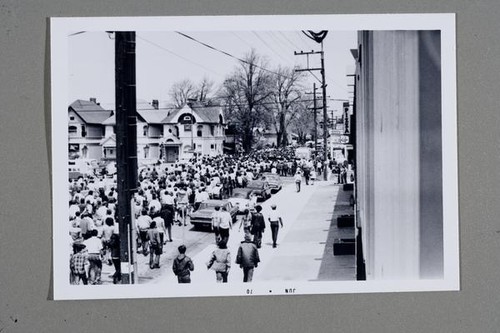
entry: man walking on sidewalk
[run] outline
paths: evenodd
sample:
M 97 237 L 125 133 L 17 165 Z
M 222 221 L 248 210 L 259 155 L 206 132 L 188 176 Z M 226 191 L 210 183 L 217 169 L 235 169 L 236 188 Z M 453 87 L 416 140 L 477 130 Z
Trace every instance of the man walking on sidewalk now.
M 261 212 L 263 208 L 259 205 L 255 206 L 256 211 L 257 212 L 252 215 L 252 221 L 251 232 L 254 236 L 253 240 L 258 249 L 259 247 L 260 249 L 262 240 L 262 235 L 265 229 L 265 223 L 264 218 Z
M 160 256 L 162 252 L 162 244 L 159 232 L 156 225 L 156 221 L 152 221 L 149 230 L 147 231 L 149 243 L 150 254 L 150 258 L 149 263 L 150 269 L 160 268 L 159 261 L 160 263 Z
M 243 282 L 251 282 L 253 278 L 253 273 L 254 269 L 259 265 L 260 259 L 257 247 L 251 240 L 251 235 L 245 235 L 245 239 L 241 243 L 237 253 L 236 262 L 243 270 Z
M 279 228 L 280 224 L 283 229 L 283 224 L 282 219 L 280 215 L 276 209 L 276 204 L 272 204 L 274 205 L 271 205 L 271 209 L 272 209 L 269 215 L 268 219 L 270 223 L 270 226 L 272 234 L 273 248 L 276 248 L 277 244 L 277 240 Z
M 295 182 L 296 186 L 296 191 L 299 192 L 300 192 L 301 186 L 302 176 L 300 170 L 297 170 L 297 171 L 294 177 Z

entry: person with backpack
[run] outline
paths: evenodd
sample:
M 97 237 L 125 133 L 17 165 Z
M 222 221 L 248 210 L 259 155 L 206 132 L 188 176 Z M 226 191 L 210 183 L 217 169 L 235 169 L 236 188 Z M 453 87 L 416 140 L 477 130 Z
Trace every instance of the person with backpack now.
M 190 272 L 194 270 L 194 265 L 190 257 L 185 255 L 186 249 L 186 245 L 181 245 L 178 247 L 179 255 L 174 259 L 172 269 L 174 273 L 178 279 L 178 283 L 191 283 Z
M 216 273 L 216 279 L 217 283 L 227 283 L 228 279 L 228 275 L 231 265 L 231 256 L 226 243 L 224 240 L 221 240 L 218 245 L 217 249 L 213 251 L 210 259 L 207 263 L 207 269 L 213 269 Z

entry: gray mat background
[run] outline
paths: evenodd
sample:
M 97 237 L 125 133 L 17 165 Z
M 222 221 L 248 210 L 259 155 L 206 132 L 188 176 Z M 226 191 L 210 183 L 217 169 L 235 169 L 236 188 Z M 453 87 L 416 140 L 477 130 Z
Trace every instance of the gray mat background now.
M 499 178 L 500 116 L 498 110 L 500 59 L 500 2 L 496 0 L 457 1 L 415 0 L 340 1 L 326 0 L 204 0 L 137 1 L 131 0 L 97 1 L 56 0 L 38 1 L 0 0 L 0 147 L 1 151 L 0 196 L 0 332 L 146 332 L 157 331 L 180 332 L 500 332 L 500 288 L 499 259 L 500 241 Z M 392 293 L 384 294 L 206 298 L 196 299 L 158 299 L 87 301 L 51 301 L 51 224 L 49 72 L 48 16 L 126 16 L 183 15 L 414 13 L 415 12 L 457 12 L 458 109 L 461 267 L 461 292 Z

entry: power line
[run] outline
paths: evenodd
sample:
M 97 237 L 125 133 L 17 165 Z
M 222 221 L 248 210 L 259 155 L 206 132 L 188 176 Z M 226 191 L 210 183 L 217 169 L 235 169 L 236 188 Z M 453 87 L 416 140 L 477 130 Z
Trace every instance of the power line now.
M 249 62 L 245 60 L 235 56 L 225 51 L 219 49 L 215 47 L 201 41 L 195 38 L 181 32 L 177 31 L 174 31 L 178 34 L 193 41 L 202 45 L 215 51 L 223 54 L 237 60 L 241 62 L 261 69 L 272 74 L 290 79 L 292 78 L 276 72 L 275 72 L 263 67 Z
M 142 37 L 136 34 L 136 37 L 141 40 L 159 48 L 160 49 L 169 53 L 177 57 L 186 61 L 202 68 L 213 73 L 214 74 L 219 76 L 224 77 L 224 76 L 208 68 L 203 65 L 193 61 L 178 54 L 156 43 Z
M 268 32 L 269 36 L 273 41 L 276 46 L 281 50 L 283 54 L 289 54 L 288 49 L 289 51 L 289 49 L 288 45 L 285 45 L 279 38 L 275 36 L 273 32 L 269 31 Z M 294 61 L 290 60 L 288 60 L 290 63 L 294 65 Z M 292 53 L 291 51 L 290 53 Z
M 223 107 L 230 106 L 247 106 L 247 104 L 237 103 L 231 103 L 228 105 L 194 105 L 190 106 L 190 108 L 195 109 L 206 109 Z M 137 111 L 137 112 L 144 111 L 157 111 L 161 110 L 166 111 L 176 111 L 181 109 L 181 108 L 173 106 L 169 107 L 165 107 L 155 108 L 151 106 L 151 108 L 142 108 L 138 110 Z M 261 102 L 253 104 L 255 106 L 259 106 L 274 105 L 278 104 L 275 102 Z M 300 99 L 298 100 L 293 101 L 295 102 L 312 102 L 315 100 L 311 99 Z M 224 99 L 228 97 L 226 97 L 214 97 L 211 99 Z
M 265 45 L 275 54 L 279 57 L 286 62 L 288 61 L 287 59 L 283 58 L 281 54 L 275 51 L 273 47 L 272 49 L 271 46 L 264 40 L 254 31 L 251 32 Z
M 293 48 L 300 49 L 300 47 L 299 47 L 288 38 L 283 32 L 279 31 L 277 33 L 282 36 L 283 36 L 284 39 L 288 41 Z
M 277 43 L 277 45 L 279 44 L 280 48 L 281 48 L 286 51 L 283 52 L 288 54 L 288 52 L 287 52 L 290 48 L 290 46 L 281 39 L 275 32 L 271 31 L 268 32 L 268 33 L 273 40 Z M 294 47 L 292 47 L 292 50 L 294 50 Z M 289 53 L 294 53 L 292 52 L 291 52 Z

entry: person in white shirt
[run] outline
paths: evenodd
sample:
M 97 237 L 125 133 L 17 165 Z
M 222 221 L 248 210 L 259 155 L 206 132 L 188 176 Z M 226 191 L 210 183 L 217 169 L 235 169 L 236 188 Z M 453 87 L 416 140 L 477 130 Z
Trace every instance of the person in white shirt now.
M 276 204 L 272 204 L 274 205 L 271 205 L 271 211 L 269 214 L 268 221 L 269 219 L 272 234 L 273 248 L 276 248 L 277 244 L 277 240 L 279 228 L 280 224 L 283 229 L 283 224 L 281 216 L 276 209 L 277 208 Z
M 136 227 L 138 235 L 138 250 L 141 246 L 142 248 L 142 252 L 144 256 L 148 256 L 147 239 L 147 231 L 149 228 L 152 221 L 151 217 L 147 215 L 147 210 L 143 209 L 141 213 L 142 215 L 137 218 L 136 223 Z
M 297 171 L 294 177 L 295 182 L 296 186 L 296 191 L 299 192 L 300 192 L 301 186 L 302 176 L 300 170 L 297 170 Z
M 227 244 L 229 236 L 229 230 L 232 229 L 232 217 L 225 206 L 223 206 L 220 215 L 219 231 L 221 239 L 221 241 L 225 242 Z
M 149 207 L 151 215 L 155 214 L 160 212 L 161 208 L 161 206 L 160 202 L 157 198 L 156 194 L 153 193 L 151 202 L 149 203 Z
M 216 206 L 215 209 L 215 210 L 212 214 L 211 218 L 212 226 L 212 230 L 214 231 L 215 239 L 215 243 L 218 244 L 219 240 L 219 236 L 220 234 L 219 229 L 221 218 L 220 206 Z
M 88 251 L 88 258 L 90 263 L 89 274 L 89 280 L 90 284 L 100 284 L 101 282 L 102 261 L 101 256 L 101 252 L 103 248 L 102 241 L 97 237 L 98 231 L 93 229 L 91 232 L 91 237 L 83 242 L 86 247 Z

